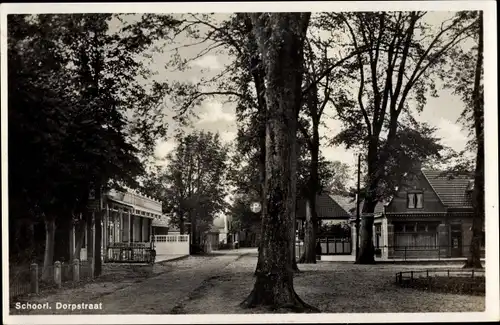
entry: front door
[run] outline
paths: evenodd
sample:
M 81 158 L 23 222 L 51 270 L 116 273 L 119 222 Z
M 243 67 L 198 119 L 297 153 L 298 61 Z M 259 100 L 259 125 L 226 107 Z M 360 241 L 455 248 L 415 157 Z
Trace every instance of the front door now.
M 455 225 L 451 225 L 451 257 L 462 257 L 462 233 L 461 226 L 462 225 L 459 224 Z

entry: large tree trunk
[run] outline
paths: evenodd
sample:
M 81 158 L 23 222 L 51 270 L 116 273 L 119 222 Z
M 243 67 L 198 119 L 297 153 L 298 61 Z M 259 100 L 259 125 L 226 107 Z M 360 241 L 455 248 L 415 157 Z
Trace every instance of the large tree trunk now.
M 316 197 L 312 201 L 310 197 L 306 203 L 306 216 L 304 234 L 304 252 L 299 260 L 299 263 L 304 263 L 309 264 L 316 263 L 316 237 L 318 225 L 317 218 L 312 215 L 317 213 L 313 207 L 316 203 Z
M 42 277 L 41 276 L 42 281 L 48 281 L 53 275 L 53 266 L 55 239 L 55 232 L 56 228 L 55 219 L 50 217 L 46 217 L 45 222 L 46 235 L 45 242 L 44 260 L 43 264 Z
M 86 246 L 87 252 L 87 261 L 92 261 L 92 265 L 94 262 L 93 263 L 94 253 L 94 233 L 93 229 L 94 223 L 94 212 L 90 211 L 86 211 L 87 237 L 87 241 Z
M 293 214 L 293 227 L 291 230 L 291 239 L 290 244 L 291 246 L 290 251 L 292 262 L 292 270 L 295 272 L 300 272 L 300 271 L 297 264 L 296 251 L 296 212 L 294 209 Z
M 81 219 L 76 223 L 75 228 L 75 247 L 73 255 L 73 258 L 79 259 L 80 260 L 81 249 L 83 244 L 83 242 L 85 235 L 85 228 L 86 230 L 85 224 L 86 226 L 85 220 Z
M 480 85 L 481 81 L 483 54 L 483 21 L 482 12 L 479 12 L 479 16 L 478 21 L 479 25 L 478 38 L 478 54 L 476 63 L 474 87 L 473 92 L 474 106 L 473 110 L 475 135 L 477 143 L 476 164 L 474 183 L 473 198 L 474 214 L 472 228 L 472 237 L 470 247 L 470 254 L 464 267 L 475 268 L 482 268 L 481 259 L 481 251 L 482 229 L 484 221 L 485 211 L 484 204 L 484 119 L 483 98 Z
M 101 210 L 100 207 L 95 213 L 95 242 L 94 240 L 95 246 L 95 257 L 94 276 L 97 277 L 101 275 L 102 271 L 102 261 L 101 252 L 102 244 L 101 246 L 102 234 L 102 227 L 101 222 L 103 213 L 105 213 L 105 210 Z
M 300 260 L 300 263 L 316 263 L 316 246 L 318 226 L 318 222 L 316 205 L 316 201 L 319 185 L 319 177 L 318 173 L 319 163 L 319 137 L 317 125 L 313 125 L 313 142 L 310 151 L 311 155 L 310 176 L 308 190 L 308 205 L 306 209 L 306 217 L 304 239 L 304 253 Z
M 356 263 L 361 264 L 375 264 L 375 249 L 373 243 L 374 212 L 377 202 L 376 192 L 378 185 L 378 177 L 376 174 L 377 171 L 376 160 L 373 156 L 374 155 L 371 149 L 368 156 L 368 172 L 369 182 L 365 195 L 362 213 L 363 216 L 361 221 L 360 230 L 360 251 L 357 257 Z
M 184 215 L 182 211 L 180 212 L 179 221 L 179 231 L 181 235 L 183 235 L 185 234 L 185 230 Z
M 261 255 L 261 268 L 257 275 L 253 290 L 241 305 L 245 307 L 266 306 L 274 310 L 285 308 L 297 311 L 311 311 L 316 309 L 304 303 L 294 291 L 291 246 L 296 195 L 296 135 L 298 114 L 301 100 L 302 66 L 303 62 L 302 49 L 310 13 L 258 13 L 251 16 L 266 72 L 267 85 L 266 94 L 268 117 L 266 124 L 266 172 L 262 227 L 262 243 L 259 255 Z
M 261 187 L 260 188 L 260 197 L 261 205 L 264 206 L 265 202 L 264 191 L 265 193 L 266 164 L 266 123 L 267 119 L 266 106 L 265 101 L 261 93 L 264 89 L 263 90 L 264 80 L 263 74 L 261 71 L 258 75 L 254 74 L 256 89 L 258 93 L 259 103 L 259 171 L 259 175 Z M 254 274 L 256 275 L 261 267 L 262 263 L 262 256 L 260 253 L 262 240 L 259 243 L 259 252 L 257 264 L 256 269 Z M 262 210 L 261 216 L 263 212 Z

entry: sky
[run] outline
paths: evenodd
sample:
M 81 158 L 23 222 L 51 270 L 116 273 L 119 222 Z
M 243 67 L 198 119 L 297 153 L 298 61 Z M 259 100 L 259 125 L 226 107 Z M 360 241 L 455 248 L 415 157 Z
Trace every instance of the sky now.
M 438 89 L 439 98 L 429 97 L 424 111 L 415 117 L 420 121 L 425 122 L 437 128 L 436 136 L 440 138 L 442 143 L 458 151 L 464 149 L 468 139 L 468 132 L 457 120 L 464 107 L 460 98 L 447 90 Z M 161 53 L 153 53 L 150 62 L 150 68 L 157 72 L 155 79 L 159 80 L 186 81 L 196 82 L 203 75 L 209 76 L 221 71 L 230 60 L 226 55 L 208 54 L 196 60 L 190 64 L 190 69 L 183 71 L 175 71 L 164 67 L 171 58 L 173 53 L 170 45 Z M 199 106 L 194 108 L 198 118 L 193 120 L 191 129 L 219 132 L 223 141 L 228 142 L 235 139 L 237 131 L 235 116 L 235 108 L 233 104 L 223 103 L 223 98 L 211 98 L 206 100 Z M 351 166 L 353 171 L 357 160 L 356 153 L 341 146 L 332 146 L 323 141 L 321 148 L 322 156 L 331 161 L 338 160 Z M 340 131 L 340 122 L 336 119 L 333 107 L 326 107 L 325 112 L 324 126 L 320 127 L 320 134 L 333 136 Z M 165 163 L 163 157 L 176 147 L 173 138 L 157 142 L 155 153 L 157 164 L 161 165 Z M 179 51 L 183 57 L 193 57 L 203 46 L 184 47 Z M 429 14 L 429 21 L 439 22 L 451 14 L 447 12 L 433 12 Z M 176 41 L 180 44 L 187 44 L 193 42 L 185 38 L 180 38 Z M 171 129 L 177 127 L 172 122 Z M 166 111 L 170 110 L 167 104 Z

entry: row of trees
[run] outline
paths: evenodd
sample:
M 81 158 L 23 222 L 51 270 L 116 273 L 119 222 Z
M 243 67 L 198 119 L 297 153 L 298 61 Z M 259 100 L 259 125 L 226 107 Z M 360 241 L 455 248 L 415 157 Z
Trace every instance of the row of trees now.
M 214 216 L 227 210 L 228 204 L 225 200 L 228 190 L 227 186 L 228 168 L 228 146 L 222 143 L 218 133 L 204 132 L 194 132 L 187 135 L 180 134 L 176 136 L 176 148 L 167 155 L 168 164 L 164 167 L 157 166 L 153 172 L 146 176 L 143 185 L 143 191 L 163 202 L 164 212 L 172 215 L 171 223 L 179 226 L 180 233 L 184 234 L 189 228 L 193 241 L 193 249 L 200 252 L 203 248 L 203 234 L 212 226 Z
M 142 158 L 154 149 L 155 139 L 165 134 L 166 124 L 161 118 L 162 108 L 159 101 L 168 89 L 164 83 L 140 83 L 141 78 L 150 73 L 140 55 L 157 39 L 165 36 L 176 23 L 170 16 L 157 16 L 145 15 L 135 22 L 122 25 L 120 30 L 111 30 L 110 22 L 124 17 L 108 14 L 73 14 L 69 15 L 8 15 L 8 32 L 9 178 L 10 236 L 11 258 L 40 243 L 33 243 L 35 224 L 44 224 L 45 234 L 43 278 L 49 277 L 48 267 L 53 264 L 54 249 L 65 245 L 63 239 L 56 246 L 56 229 L 64 234 L 61 238 L 67 239 L 72 225 L 77 224 L 79 248 L 83 239 L 84 223 L 100 225 L 100 208 L 93 215 L 89 209 L 89 196 L 100 198 L 102 192 L 111 186 L 127 185 L 133 187 L 137 185 L 136 177 L 144 171 Z M 100 227 L 96 226 L 95 244 L 96 275 L 100 274 Z M 27 229 L 28 247 L 19 247 L 21 229 Z
M 437 96 L 440 85 L 438 77 L 447 78 L 451 69 L 455 74 L 465 70 L 450 63 L 460 48 L 473 57 L 475 49 L 467 47 L 467 43 L 478 38 L 479 14 L 471 12 L 450 13 L 449 17 L 432 23 L 425 12 L 358 12 L 354 13 L 320 13 L 312 16 L 306 13 L 254 14 L 236 14 L 217 19 L 207 15 L 189 15 L 183 19 L 185 35 L 207 45 L 194 59 L 218 50 L 230 57 L 230 63 L 214 78 L 203 79 L 195 84 L 185 84 L 177 98 L 185 111 L 209 97 L 224 96 L 237 104 L 240 146 L 250 153 L 249 161 L 258 164 L 260 187 L 255 189 L 262 203 L 262 238 L 254 289 L 244 305 L 292 306 L 299 309 L 312 309 L 297 297 L 293 290 L 292 272 L 294 268 L 293 246 L 299 151 L 306 151 L 309 158 L 306 195 L 313 210 L 315 196 L 320 187 L 319 170 L 320 125 L 326 109 L 332 109 L 343 125 L 331 143 L 358 150 L 363 156 L 365 172 L 362 213 L 368 216 L 363 219 L 361 234 L 362 240 L 358 263 L 374 263 L 372 217 L 376 203 L 391 195 L 411 177 L 418 166 L 440 159 L 444 148 L 434 134 L 435 129 L 417 120 L 414 115 L 423 110 L 428 96 Z M 313 262 L 317 215 L 312 210 L 307 225 L 305 262 Z M 461 87 L 475 84 L 470 76 L 444 82 L 462 92 Z M 477 86 L 473 97 L 478 108 L 482 98 Z M 479 181 L 475 191 L 482 191 Z M 482 216 L 478 207 L 476 220 Z M 475 206 L 480 205 L 475 195 Z M 201 25 L 206 33 L 200 32 Z

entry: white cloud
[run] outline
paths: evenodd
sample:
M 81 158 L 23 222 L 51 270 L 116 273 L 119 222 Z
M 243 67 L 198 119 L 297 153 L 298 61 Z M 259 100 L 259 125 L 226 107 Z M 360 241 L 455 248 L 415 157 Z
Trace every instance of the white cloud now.
M 233 122 L 235 119 L 235 115 L 230 113 L 224 112 L 223 109 L 223 105 L 219 102 L 211 101 L 206 103 L 203 107 L 204 107 L 204 111 L 199 115 L 199 119 L 198 124 L 207 123 L 219 122 L 220 121 Z
M 221 132 L 220 135 L 223 142 L 227 143 L 234 140 L 235 139 L 237 134 L 233 131 L 223 131 L 225 132 Z
M 193 62 L 193 65 L 203 69 L 218 70 L 222 69 L 223 65 L 219 62 L 217 57 L 213 55 L 206 55 L 202 57 Z
M 155 158 L 160 159 L 164 159 L 165 156 L 174 149 L 176 144 L 173 140 L 169 140 L 167 141 L 161 141 L 157 143 L 155 150 Z
M 456 150 L 461 150 L 465 148 L 468 138 L 466 133 L 459 124 L 454 123 L 445 118 L 441 118 L 437 121 L 436 126 L 439 129 L 435 132 L 437 137 L 441 138 L 441 142 L 445 145 L 449 146 Z

